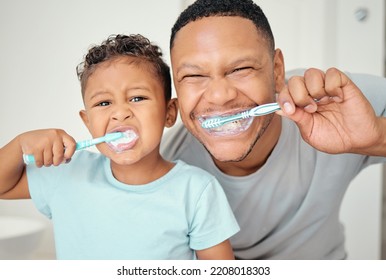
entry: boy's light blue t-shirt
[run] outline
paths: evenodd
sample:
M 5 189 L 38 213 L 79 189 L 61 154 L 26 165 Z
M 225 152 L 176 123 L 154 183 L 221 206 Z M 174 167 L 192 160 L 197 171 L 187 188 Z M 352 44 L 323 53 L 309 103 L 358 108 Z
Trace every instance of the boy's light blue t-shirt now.
M 102 155 L 85 151 L 75 153 L 72 162 L 58 167 L 38 168 L 28 165 L 27 174 L 31 196 L 38 209 L 53 221 L 57 255 L 58 259 L 195 259 L 194 251 L 208 248 L 220 243 L 235 234 L 239 228 L 222 189 L 216 179 L 205 171 L 178 161 L 173 169 L 160 179 L 145 185 L 126 185 L 116 180 L 111 173 L 110 160 Z

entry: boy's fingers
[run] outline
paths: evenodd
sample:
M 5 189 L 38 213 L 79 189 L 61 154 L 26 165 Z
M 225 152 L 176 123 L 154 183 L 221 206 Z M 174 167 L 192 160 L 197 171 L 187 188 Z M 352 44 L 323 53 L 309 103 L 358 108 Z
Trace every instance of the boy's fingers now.
M 70 162 L 71 158 L 75 152 L 76 146 L 76 144 L 75 139 L 68 135 L 63 139 L 63 144 L 65 148 L 64 153 L 64 159 L 65 163 L 66 163 Z
M 52 148 L 46 148 L 43 152 L 43 165 L 46 167 L 48 167 L 52 165 L 53 163 L 53 153 Z
M 61 142 L 57 143 L 54 143 L 52 150 L 53 152 L 53 165 L 56 166 L 60 165 L 64 160 L 64 153 L 65 147 L 64 149 L 63 143 L 59 143 Z

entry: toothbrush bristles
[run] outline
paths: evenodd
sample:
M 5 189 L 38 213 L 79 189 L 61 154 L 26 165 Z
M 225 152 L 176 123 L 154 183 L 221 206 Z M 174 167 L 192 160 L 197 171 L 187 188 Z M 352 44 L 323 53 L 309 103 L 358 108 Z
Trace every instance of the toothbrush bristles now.
M 202 124 L 202 127 L 206 129 L 210 129 L 218 127 L 228 123 L 231 122 L 243 119 L 249 118 L 250 117 L 250 113 L 249 111 L 245 111 L 238 114 L 232 116 L 218 117 L 213 118 L 205 120 Z
M 215 128 L 222 125 L 223 123 L 221 119 L 222 118 L 212 118 L 207 120 L 202 123 L 202 127 L 207 129 L 214 128 Z

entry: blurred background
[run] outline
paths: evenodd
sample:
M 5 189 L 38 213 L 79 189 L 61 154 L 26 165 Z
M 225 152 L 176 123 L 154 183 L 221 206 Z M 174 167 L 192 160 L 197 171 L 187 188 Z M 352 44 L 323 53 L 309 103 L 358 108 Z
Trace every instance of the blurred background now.
M 100 43 L 111 34 L 143 34 L 162 48 L 166 59 L 170 63 L 168 45 L 171 28 L 179 14 L 192 0 L 170 0 L 166 1 L 152 0 L 112 0 L 108 1 L 96 0 L 0 0 L 0 96 L 4 106 L 0 109 L 0 146 L 4 145 L 21 132 L 41 128 L 62 128 L 79 140 L 88 139 L 89 135 L 78 115 L 83 106 L 75 68 L 91 45 Z M 271 23 L 277 46 L 283 50 L 287 69 L 314 67 L 325 69 L 334 66 L 346 71 L 385 75 L 385 0 L 255 0 L 263 9 Z M 386 259 L 386 208 L 384 168 L 381 164 L 367 168 L 352 184 L 345 198 L 341 212 L 341 216 L 347 231 L 348 259 Z M 10 201 L 0 200 L 0 259 L 55 259 L 52 223 L 39 213 L 30 200 Z

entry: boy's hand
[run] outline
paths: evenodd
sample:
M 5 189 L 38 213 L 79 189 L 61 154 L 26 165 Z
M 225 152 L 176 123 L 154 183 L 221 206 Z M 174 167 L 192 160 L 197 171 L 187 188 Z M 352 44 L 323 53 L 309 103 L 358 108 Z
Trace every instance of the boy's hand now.
M 18 136 L 18 142 L 23 153 L 24 154 L 30 154 L 34 156 L 36 166 L 39 167 L 45 166 L 47 167 L 52 165 L 57 166 L 70 160 L 75 151 L 76 143 L 74 139 L 63 130 L 59 129 L 45 129 L 41 130 L 29 131 Z

